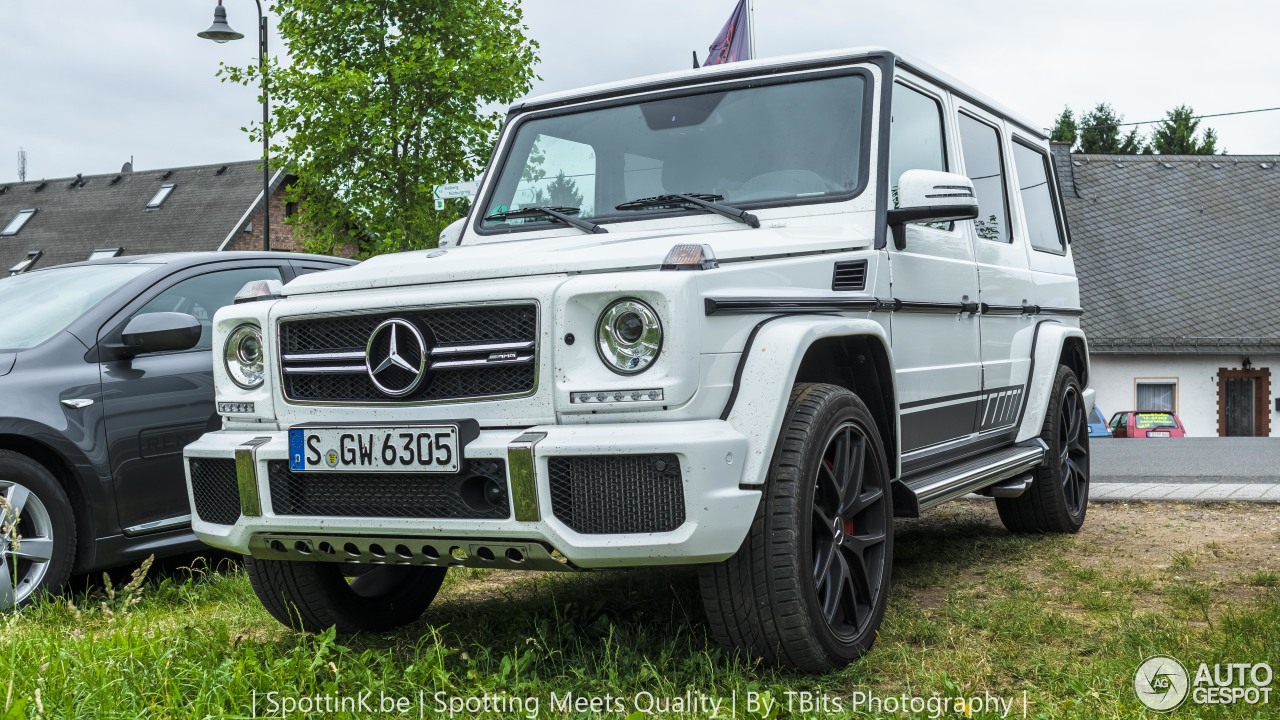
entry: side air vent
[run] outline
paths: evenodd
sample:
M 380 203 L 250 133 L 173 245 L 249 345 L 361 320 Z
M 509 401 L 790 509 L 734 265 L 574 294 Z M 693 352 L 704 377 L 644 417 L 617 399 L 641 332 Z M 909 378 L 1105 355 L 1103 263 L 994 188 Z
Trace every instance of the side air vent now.
M 864 291 L 866 284 L 867 264 L 866 260 L 839 262 L 835 264 L 832 285 L 832 290 L 841 291 Z

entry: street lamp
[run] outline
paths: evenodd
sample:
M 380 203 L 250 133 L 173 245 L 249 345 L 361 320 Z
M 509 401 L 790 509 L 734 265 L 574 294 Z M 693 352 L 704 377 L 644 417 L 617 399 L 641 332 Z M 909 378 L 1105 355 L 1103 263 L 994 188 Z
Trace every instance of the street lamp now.
M 270 193 L 269 154 L 269 138 L 267 130 L 269 108 L 267 74 L 267 20 L 262 10 L 261 0 L 256 0 L 259 18 L 259 59 L 262 87 L 263 183 L 263 251 L 270 251 L 269 231 Z M 226 18 L 226 12 L 221 0 L 216 4 L 213 24 L 206 30 L 197 34 L 198 37 L 211 40 L 220 44 L 233 40 L 243 39 L 244 35 L 232 29 L 228 24 Z

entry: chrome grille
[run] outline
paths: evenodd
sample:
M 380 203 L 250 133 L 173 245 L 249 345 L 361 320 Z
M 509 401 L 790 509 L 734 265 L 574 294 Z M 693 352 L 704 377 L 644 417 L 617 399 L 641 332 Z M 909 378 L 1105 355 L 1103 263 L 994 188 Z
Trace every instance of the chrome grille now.
M 530 303 L 519 304 L 432 308 L 280 321 L 279 328 L 284 396 L 289 400 L 307 402 L 423 402 L 531 394 L 536 384 L 537 305 Z M 382 322 L 396 318 L 407 320 L 422 332 L 428 346 L 429 364 L 424 380 L 409 394 L 397 397 L 387 396 L 371 381 L 364 358 L 371 335 Z

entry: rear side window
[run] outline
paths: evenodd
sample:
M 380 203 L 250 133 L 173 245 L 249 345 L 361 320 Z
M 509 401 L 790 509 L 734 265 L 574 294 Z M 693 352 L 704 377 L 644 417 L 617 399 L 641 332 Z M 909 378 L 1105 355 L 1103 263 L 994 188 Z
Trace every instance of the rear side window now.
M 958 125 L 961 137 L 961 147 L 967 175 L 973 183 L 979 207 L 979 216 L 974 222 L 977 235 L 981 239 L 1010 244 L 1013 239 L 1009 229 L 1005 174 L 999 134 L 996 128 L 965 114 L 960 114 Z
M 1021 197 L 1032 247 L 1038 250 L 1054 252 L 1064 252 L 1065 248 L 1058 218 L 1058 214 L 1049 183 L 1048 156 L 1018 140 L 1013 145 L 1013 153 Z

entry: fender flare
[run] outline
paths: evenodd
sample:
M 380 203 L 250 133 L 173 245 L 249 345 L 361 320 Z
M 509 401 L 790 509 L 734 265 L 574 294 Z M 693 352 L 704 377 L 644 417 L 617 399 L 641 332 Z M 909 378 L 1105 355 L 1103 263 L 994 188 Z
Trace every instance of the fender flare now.
M 814 343 L 825 338 L 860 336 L 875 338 L 884 346 L 889 364 L 889 382 L 893 381 L 893 359 L 888 336 L 883 325 L 868 319 L 783 315 L 767 319 L 756 326 L 748 339 L 723 419 L 749 438 L 748 455 L 745 460 L 741 482 L 744 486 L 761 486 L 765 481 L 785 416 L 792 387 L 806 353 Z M 896 406 L 892 410 L 895 436 L 900 436 L 899 418 Z M 890 469 L 894 478 L 898 476 L 898 466 Z
M 1039 323 L 1032 346 L 1030 375 L 1026 397 L 1026 403 L 1016 438 L 1017 442 L 1040 436 L 1060 358 L 1068 341 L 1078 340 L 1084 347 L 1083 357 L 1086 367 L 1086 377 L 1081 384 L 1086 383 L 1091 372 L 1087 340 L 1083 331 L 1078 327 L 1064 324 L 1056 320 L 1044 320 Z M 1087 399 L 1091 400 L 1092 394 L 1085 385 Z
M 72 509 L 77 522 L 85 525 L 77 528 L 77 549 L 75 567 L 77 572 L 92 566 L 96 553 L 96 538 L 107 528 L 116 527 L 116 509 L 114 493 L 110 481 L 99 476 L 96 470 L 97 466 L 73 440 L 54 428 L 35 420 L 11 417 L 0 417 L 0 435 L 20 438 L 22 445 L 33 446 L 59 463 L 62 467 L 48 467 L 48 462 L 38 457 L 32 458 L 48 468 L 50 472 L 68 485 L 66 489 L 73 505 Z M 0 441 L 0 447 L 31 456 L 23 447 Z

